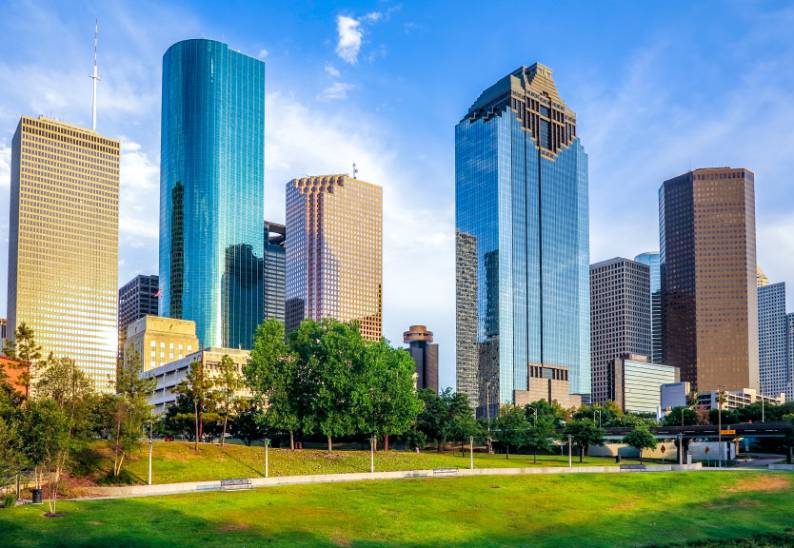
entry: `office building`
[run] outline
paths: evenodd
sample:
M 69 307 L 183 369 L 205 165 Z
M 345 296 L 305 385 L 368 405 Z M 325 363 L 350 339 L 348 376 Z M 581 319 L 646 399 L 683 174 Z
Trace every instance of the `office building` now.
M 343 322 L 356 321 L 364 338 L 377 341 L 382 337 L 382 188 L 346 175 L 329 175 L 294 179 L 287 184 L 286 197 L 286 230 L 289 237 L 286 248 L 286 290 L 285 323 L 288 331 L 295 330 L 303 319 L 315 319 L 332 318 Z
M 200 362 L 204 368 L 206 377 L 211 379 L 220 375 L 219 366 L 224 356 L 229 356 L 237 367 L 240 374 L 250 358 L 250 351 L 238 349 L 210 347 L 187 355 L 182 358 L 143 372 L 140 378 L 155 379 L 155 388 L 150 394 L 148 399 L 155 415 L 159 415 L 176 402 L 178 395 L 175 391 L 175 387 L 186 379 L 193 362 Z M 249 398 L 253 395 L 248 388 L 243 387 L 235 395 L 241 398 Z
M 758 328 L 760 393 L 769 396 L 776 396 L 781 393 L 786 393 L 787 398 L 791 398 L 792 358 L 789 353 L 788 345 L 789 333 L 788 319 L 786 313 L 786 288 L 784 282 L 758 286 Z
M 663 329 L 661 299 L 661 280 L 660 257 L 659 252 L 648 252 L 635 256 L 634 261 L 648 265 L 650 273 L 651 335 L 651 350 L 650 357 L 652 362 L 657 363 L 663 363 L 663 344 L 662 333 Z
M 438 394 L 439 386 L 438 355 L 438 344 L 433 343 L 433 333 L 427 329 L 425 325 L 411 325 L 409 330 L 403 333 L 403 342 L 409 346 L 408 350 L 416 364 L 417 381 L 416 382 L 417 389 L 428 389 Z
M 550 69 L 538 63 L 513 71 L 483 92 L 455 128 L 456 154 L 456 241 L 457 389 L 477 404 L 479 414 L 484 416 L 486 403 L 496 409 L 499 404 L 515 402 L 515 391 L 528 390 L 530 365 L 567 368 L 571 393 L 590 392 L 590 368 L 588 194 L 587 156 L 576 134 L 576 116 L 558 94 Z
M 148 315 L 134 321 L 128 326 L 126 340 L 126 352 L 132 350 L 138 353 L 144 371 L 181 359 L 186 355 L 196 352 L 199 348 L 199 342 L 196 335 L 196 327 L 194 321 Z
M 162 99 L 159 272 L 161 293 L 160 316 L 194 320 L 201 347 L 251 348 L 254 331 L 264 316 L 263 277 L 265 66 L 261 61 L 230 49 L 227 45 L 213 40 L 193 39 L 176 43 L 167 50 L 163 59 Z
M 670 410 L 677 407 L 687 407 L 690 403 L 689 399 L 691 392 L 691 384 L 685 381 L 662 384 L 660 388 L 661 406 L 662 412 L 666 414 Z
M 615 258 L 590 265 L 591 305 L 591 349 L 592 385 L 591 402 L 603 404 L 614 396 L 614 390 L 610 390 L 611 380 L 609 366 L 613 359 L 627 353 L 649 356 L 651 349 L 651 313 L 650 270 L 648 265 L 622 258 Z
M 775 395 L 761 395 L 755 389 L 749 388 L 741 388 L 743 389 L 725 390 L 725 401 L 722 406 L 722 410 L 741 408 L 763 400 L 766 405 L 772 404 L 777 405 L 785 403 L 786 399 L 784 394 Z M 706 411 L 718 408 L 718 404 L 719 390 L 698 392 L 698 406 L 701 410 Z
M 8 328 L 7 319 L 5 318 L 0 318 L 0 340 L 1 338 L 3 342 L 4 341 L 8 338 Z
M 119 342 L 118 346 L 119 358 L 123 359 L 127 331 L 127 327 L 134 321 L 147 315 L 158 316 L 159 284 L 157 275 L 138 275 L 118 290 L 118 330 Z
M 545 401 L 550 404 L 555 402 L 566 409 L 582 407 L 582 395 L 570 394 L 570 387 L 568 369 L 564 367 L 529 364 L 528 390 L 515 390 L 515 405 L 522 407 L 541 400 Z M 488 412 L 492 411 L 491 407 L 486 407 Z
M 794 401 L 794 313 L 789 313 L 787 316 L 787 346 L 789 361 L 788 363 L 789 367 L 789 375 L 788 388 L 786 391 L 786 395 L 787 401 Z
M 662 386 L 679 382 L 679 372 L 678 368 L 662 364 L 651 363 L 647 356 L 632 354 L 624 354 L 610 361 L 608 372 L 608 399 L 614 401 L 625 413 L 657 414 L 661 409 L 661 394 Z
M 284 322 L 285 302 L 286 258 L 285 252 L 286 236 L 286 229 L 284 225 L 265 221 L 264 236 L 265 240 L 264 263 L 264 319 L 274 319 Z
M 119 174 L 119 141 L 105 137 L 93 131 L 42 117 L 38 118 L 22 116 L 12 142 L 8 285 L 8 336 L 23 322 L 32 328 L 44 356 L 69 357 L 90 378 L 97 390 L 108 393 L 114 390 L 118 342 L 117 317 Z
M 703 392 L 720 389 L 759 388 L 757 282 L 755 230 L 754 175 L 750 170 L 726 168 L 697 169 L 664 182 L 659 191 L 664 357 L 665 363 L 681 368 L 681 379 L 690 382 L 694 391 Z

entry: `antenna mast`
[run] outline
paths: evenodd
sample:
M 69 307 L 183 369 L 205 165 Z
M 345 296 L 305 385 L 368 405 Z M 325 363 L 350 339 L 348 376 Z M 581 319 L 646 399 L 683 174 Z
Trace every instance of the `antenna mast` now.
M 93 66 L 93 71 L 91 78 L 93 82 L 92 105 L 92 130 L 96 131 L 96 109 L 97 87 L 97 81 L 100 80 L 98 73 L 97 60 L 98 30 L 98 18 L 95 22 L 94 49 Z
M 353 179 L 356 179 L 357 177 L 358 171 L 355 161 L 352 165 L 353 169 Z

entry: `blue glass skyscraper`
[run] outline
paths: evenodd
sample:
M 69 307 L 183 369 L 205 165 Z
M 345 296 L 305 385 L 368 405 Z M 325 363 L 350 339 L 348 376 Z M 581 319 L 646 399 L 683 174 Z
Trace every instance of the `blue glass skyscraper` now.
M 590 360 L 588 186 L 587 156 L 576 134 L 576 117 L 559 96 L 548 67 L 536 64 L 514 71 L 483 92 L 456 127 L 456 240 L 457 388 L 477 404 L 480 415 L 496 409 L 499 404 L 515 402 L 516 391 L 528 390 L 528 366 L 542 364 L 567 367 L 571 393 L 590 393 Z
M 650 358 L 653 363 L 663 363 L 663 342 L 662 335 L 663 327 L 661 297 L 661 279 L 660 256 L 659 252 L 646 252 L 635 256 L 634 261 L 648 265 L 650 269 L 650 290 L 651 294 L 650 298 L 651 310 L 651 354 Z
M 214 346 L 250 348 L 253 334 L 263 315 L 265 67 L 263 62 L 229 49 L 225 43 L 197 38 L 176 43 L 164 54 L 163 65 L 159 273 L 161 292 L 160 311 L 163 316 L 195 320 L 200 344 L 204 347 Z

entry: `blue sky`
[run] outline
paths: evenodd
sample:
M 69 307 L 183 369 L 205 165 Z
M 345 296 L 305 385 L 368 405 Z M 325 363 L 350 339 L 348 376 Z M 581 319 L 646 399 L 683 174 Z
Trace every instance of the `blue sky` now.
M 263 58 L 267 65 L 266 218 L 283 221 L 284 183 L 296 176 L 349 171 L 355 160 L 361 178 L 384 186 L 384 326 L 386 336 L 396 344 L 409 323 L 426 323 L 441 343 L 442 384 L 454 384 L 454 126 L 481 91 L 520 65 L 540 61 L 552 68 L 560 94 L 578 116 L 578 133 L 590 158 L 591 262 L 658 249 L 657 190 L 662 180 L 696 167 L 723 165 L 747 167 L 756 173 L 757 236 L 758 260 L 772 281 L 794 281 L 794 39 L 794 4 L 785 2 L 305 2 L 262 3 L 224 2 L 3 2 L 0 6 L 0 241 L 7 246 L 10 142 L 20 114 L 45 115 L 81 125 L 90 124 L 90 70 L 94 17 L 100 18 L 100 71 L 98 131 L 122 139 L 120 283 L 139 273 L 157 272 L 161 58 L 168 45 L 185 38 L 216 38 L 247 54 Z M 6 252 L 0 248 L 0 311 L 5 310 Z M 790 288 L 789 305 L 794 310 L 794 288 Z

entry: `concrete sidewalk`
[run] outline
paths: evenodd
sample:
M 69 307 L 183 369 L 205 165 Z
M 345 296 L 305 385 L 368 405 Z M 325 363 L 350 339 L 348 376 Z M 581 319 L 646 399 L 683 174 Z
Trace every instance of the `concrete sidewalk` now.
M 701 463 L 686 465 L 649 465 L 644 469 L 621 469 L 617 466 L 544 467 L 467 469 L 452 468 L 406 471 L 285 476 L 265 478 L 248 478 L 252 488 L 270 487 L 288 485 L 400 479 L 462 477 L 500 475 L 562 474 L 623 473 L 635 473 L 685 471 L 696 471 L 702 469 Z M 221 481 L 212 481 L 188 482 L 179 483 L 90 488 L 90 495 L 80 499 L 127 498 L 191 493 L 222 490 Z

